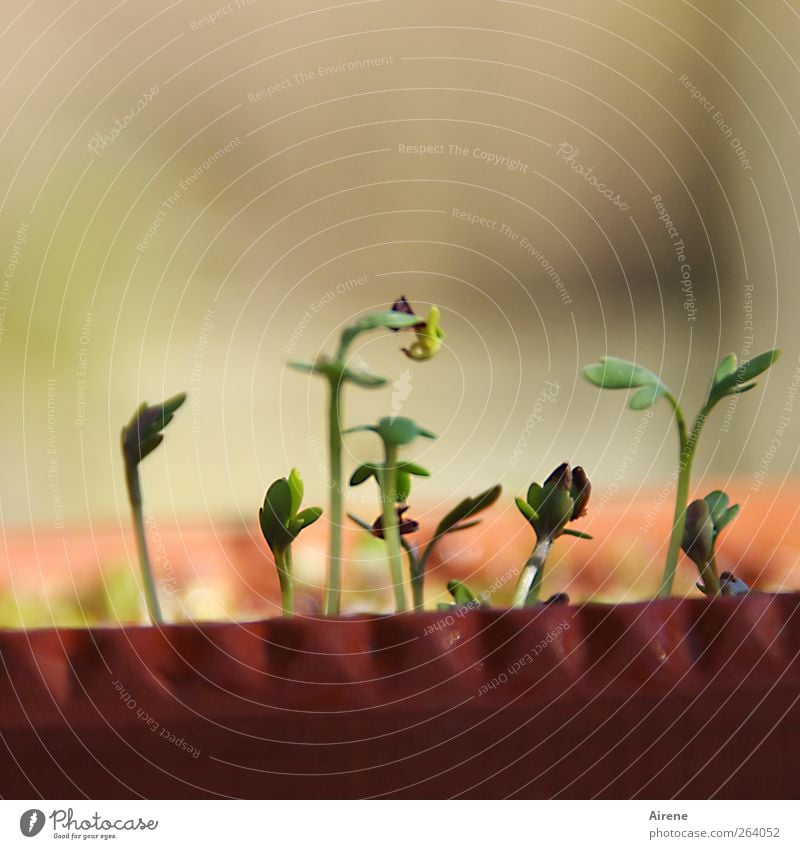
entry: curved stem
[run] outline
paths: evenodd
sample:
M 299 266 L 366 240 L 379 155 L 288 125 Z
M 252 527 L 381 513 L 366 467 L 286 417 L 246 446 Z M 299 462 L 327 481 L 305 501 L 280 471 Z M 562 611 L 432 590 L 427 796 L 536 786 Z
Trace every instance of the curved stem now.
M 160 606 L 148 551 L 138 467 L 126 467 L 126 478 L 128 493 L 133 515 L 136 540 L 147 608 L 151 620 L 154 624 L 161 625 L 164 621 Z
M 541 540 L 537 540 L 536 546 L 523 568 L 513 595 L 511 606 L 515 608 L 520 608 L 533 604 L 538 600 L 546 559 L 552 546 L 552 541 L 548 536 Z
M 282 599 L 282 612 L 284 616 L 292 616 L 294 612 L 294 585 L 292 571 L 292 559 L 291 548 L 287 548 L 282 551 L 275 551 L 275 560 L 278 573 Z
M 667 392 L 667 399 L 673 407 L 678 431 L 680 452 L 675 509 L 673 517 L 673 523 L 665 565 L 658 592 L 658 597 L 667 597 L 671 595 L 678 562 L 685 524 L 685 520 L 689 491 L 692 465 L 694 458 L 698 439 L 709 410 L 705 405 L 692 424 L 691 432 L 687 432 L 686 421 L 677 400 Z
M 700 570 L 701 579 L 707 595 L 719 595 L 721 591 L 721 587 L 716 564 L 716 558 L 713 552 L 711 557 Z
M 403 581 L 401 546 L 396 505 L 397 489 L 396 484 L 397 446 L 385 444 L 385 463 L 381 474 L 382 518 L 382 526 L 384 538 L 386 544 L 397 612 L 402 612 L 407 609 Z
M 330 533 L 328 567 L 328 577 L 326 595 L 325 612 L 330 616 L 339 615 L 341 603 L 341 559 L 343 508 L 341 411 L 342 399 L 342 381 L 339 377 L 330 379 L 329 412 L 329 448 L 330 486 L 329 515 Z

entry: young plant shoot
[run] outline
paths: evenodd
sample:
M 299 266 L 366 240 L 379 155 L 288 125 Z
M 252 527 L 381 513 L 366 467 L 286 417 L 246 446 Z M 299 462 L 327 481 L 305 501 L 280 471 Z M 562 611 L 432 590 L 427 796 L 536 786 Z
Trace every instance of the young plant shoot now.
M 444 536 L 473 527 L 480 523 L 480 519 L 472 518 L 496 502 L 503 490 L 499 484 L 476 496 L 465 498 L 441 519 L 432 537 L 420 556 L 418 547 L 403 536 L 403 526 L 401 522 L 401 544 L 408 558 L 413 607 L 416 612 L 424 611 L 424 583 L 428 561 L 437 544 Z M 347 514 L 356 524 L 376 535 L 375 525 L 371 526 L 353 515 Z M 405 465 L 413 465 L 415 469 L 422 469 L 414 463 Z
M 674 411 L 679 443 L 678 479 L 672 530 L 664 569 L 658 593 L 659 597 L 667 597 L 671 594 L 684 532 L 692 465 L 699 437 L 706 419 L 719 401 L 726 397 L 739 395 L 756 387 L 754 379 L 768 369 L 780 356 L 780 350 L 770 350 L 740 364 L 735 354 L 731 353 L 722 359 L 713 376 L 706 400 L 690 427 L 675 396 L 657 375 L 640 365 L 614 357 L 604 357 L 598 362 L 584 367 L 583 374 L 592 384 L 605 389 L 637 389 L 629 401 L 629 407 L 634 410 L 645 410 L 654 405 L 659 398 L 665 398 Z
M 186 393 L 180 393 L 160 404 L 149 406 L 143 402 L 127 424 L 122 428 L 121 437 L 122 452 L 125 466 L 127 490 L 133 516 L 136 540 L 148 613 L 152 622 L 160 625 L 164 622 L 160 606 L 148 551 L 145 527 L 141 486 L 138 468 L 142 460 L 163 441 L 163 431 L 186 399 Z
M 703 498 L 693 501 L 688 505 L 682 543 L 683 550 L 698 568 L 701 580 L 697 586 L 705 595 L 730 594 L 727 580 L 724 590 L 717 570 L 715 549 L 717 537 L 721 530 L 735 518 L 739 511 L 739 505 L 729 506 L 729 497 L 723 491 L 714 491 Z
M 536 544 L 520 575 L 512 600 L 512 607 L 532 606 L 538 602 L 546 560 L 554 542 L 560 535 L 570 535 L 585 539 L 592 539 L 589 535 L 566 527 L 568 523 L 585 515 L 591 492 L 591 485 L 582 467 L 570 468 L 569 463 L 563 463 L 552 472 L 543 485 L 532 483 L 528 490 L 526 499 L 516 498 L 517 507 L 536 534 Z
M 348 365 L 348 355 L 354 340 L 363 333 L 378 329 L 401 330 L 415 330 L 419 343 L 420 337 L 432 332 L 440 344 L 443 334 L 438 326 L 438 309 L 431 307 L 431 317 L 436 321 L 432 331 L 426 331 L 427 323 L 414 314 L 403 296 L 388 310 L 368 314 L 342 331 L 337 351 L 333 357 L 321 355 L 313 362 L 289 362 L 291 368 L 322 376 L 328 384 L 328 433 L 330 485 L 329 513 L 330 535 L 328 574 L 325 608 L 328 615 L 338 615 L 341 603 L 341 542 L 343 511 L 342 433 L 343 387 L 348 382 L 364 388 L 378 388 L 387 384 L 387 379 Z M 415 359 L 429 359 L 435 351 L 426 357 L 416 355 Z M 428 351 L 433 346 L 428 342 Z
M 266 493 L 263 505 L 259 512 L 259 522 L 263 535 L 273 553 L 278 574 L 282 599 L 282 612 L 286 617 L 294 614 L 294 583 L 292 569 L 292 544 L 302 530 L 314 523 L 322 514 L 322 508 L 312 507 L 301 510 L 304 487 L 301 477 L 296 469 L 292 469 L 288 478 L 281 478 L 272 483 Z
M 365 425 L 349 429 L 346 433 L 369 431 L 376 433 L 381 439 L 384 449 L 384 459 L 382 463 L 366 463 L 358 467 L 351 477 L 351 485 L 357 486 L 374 477 L 378 485 L 382 507 L 382 513 L 371 527 L 372 532 L 385 540 L 397 613 L 407 609 L 403 578 L 401 543 L 402 535 L 415 532 L 418 527 L 417 523 L 404 517 L 407 508 L 405 504 L 411 489 L 411 476 L 426 476 L 430 473 L 416 463 L 399 461 L 399 449 L 410 444 L 419 437 L 435 439 L 434 435 L 407 417 L 386 417 L 379 420 L 378 425 Z

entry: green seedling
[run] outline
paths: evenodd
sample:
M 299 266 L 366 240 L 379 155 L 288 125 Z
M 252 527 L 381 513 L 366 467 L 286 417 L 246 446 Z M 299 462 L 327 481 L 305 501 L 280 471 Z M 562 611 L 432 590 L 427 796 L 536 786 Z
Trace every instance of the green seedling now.
M 413 607 L 416 612 L 424 611 L 424 583 L 428 561 L 440 540 L 447 535 L 471 528 L 480 523 L 480 519 L 473 519 L 476 515 L 493 505 L 500 496 L 502 488 L 499 484 L 473 497 L 465 498 L 441 519 L 433 535 L 421 554 L 415 544 L 406 540 L 403 535 L 403 526 L 401 522 L 401 543 L 408 558 Z M 351 514 L 347 514 L 355 523 L 375 534 L 375 525 L 369 525 Z M 414 464 L 416 469 L 422 469 Z
M 682 540 L 682 549 L 698 568 L 701 580 L 696 586 L 706 595 L 716 595 L 724 592 L 717 570 L 715 548 L 718 535 L 739 513 L 739 505 L 729 506 L 729 498 L 724 492 L 717 490 L 689 504 L 686 511 L 685 525 Z M 730 582 L 726 580 L 726 588 Z
M 263 505 L 259 512 L 259 523 L 263 534 L 274 556 L 281 590 L 283 615 L 293 616 L 294 608 L 294 583 L 292 567 L 292 544 L 301 531 L 313 524 L 322 514 L 322 508 L 312 507 L 301 510 L 304 487 L 301 477 L 296 469 L 292 469 L 288 478 L 281 478 L 272 483 L 266 493 Z
M 706 420 L 717 403 L 726 397 L 737 396 L 756 387 L 754 379 L 767 370 L 780 356 L 780 350 L 770 350 L 740 364 L 735 354 L 731 353 L 722 359 L 713 376 L 706 400 L 690 427 L 675 396 L 656 374 L 640 365 L 614 357 L 604 357 L 598 362 L 584 367 L 583 374 L 594 385 L 607 389 L 637 389 L 630 399 L 629 407 L 636 411 L 648 409 L 663 397 L 673 409 L 678 433 L 679 447 L 678 478 L 672 530 L 664 569 L 658 593 L 659 597 L 667 597 L 671 594 L 684 531 L 692 465 L 699 437 Z
M 374 477 L 378 485 L 382 507 L 381 514 L 370 529 L 385 540 L 397 612 L 406 611 L 406 598 L 403 581 L 401 531 L 411 533 L 418 527 L 415 521 L 404 519 L 405 506 L 411 487 L 411 476 L 429 476 L 427 470 L 417 464 L 399 461 L 399 449 L 410 444 L 419 437 L 434 439 L 434 435 L 407 417 L 384 417 L 375 425 L 364 425 L 349 429 L 346 433 L 365 431 L 377 433 L 384 447 L 383 463 L 365 463 L 358 467 L 351 477 L 350 485 L 357 486 Z
M 341 562 L 343 503 L 342 437 L 343 389 L 349 383 L 369 390 L 387 385 L 387 379 L 348 365 L 348 356 L 354 340 L 363 333 L 381 329 L 398 330 L 415 330 L 419 336 L 424 324 L 412 311 L 405 298 L 401 298 L 392 309 L 369 314 L 342 330 L 337 351 L 333 357 L 321 355 L 313 362 L 289 362 L 291 368 L 324 377 L 328 386 L 328 430 L 330 498 L 329 503 L 330 538 L 328 562 L 328 578 L 324 610 L 330 615 L 339 615 L 341 603 Z
M 563 463 L 551 473 L 543 485 L 532 483 L 528 490 L 526 499 L 516 497 L 516 504 L 519 510 L 536 534 L 536 544 L 520 575 L 512 600 L 512 607 L 532 606 L 538 602 L 546 561 L 555 540 L 563 534 L 591 540 L 590 535 L 565 527 L 571 522 L 585 515 L 591 492 L 591 485 L 582 467 L 570 468 L 569 463 Z
M 121 443 L 126 475 L 126 484 L 134 522 L 135 533 L 148 613 L 154 625 L 164 622 L 157 593 L 147 546 L 141 486 L 138 467 L 142 460 L 159 446 L 163 439 L 163 431 L 186 399 L 186 393 L 180 393 L 160 404 L 149 406 L 145 403 L 141 404 L 121 433 Z
M 483 594 L 476 596 L 466 583 L 453 578 L 447 584 L 448 591 L 455 601 L 451 603 L 444 602 L 437 605 L 438 611 L 446 611 L 455 608 L 477 608 L 489 606 Z

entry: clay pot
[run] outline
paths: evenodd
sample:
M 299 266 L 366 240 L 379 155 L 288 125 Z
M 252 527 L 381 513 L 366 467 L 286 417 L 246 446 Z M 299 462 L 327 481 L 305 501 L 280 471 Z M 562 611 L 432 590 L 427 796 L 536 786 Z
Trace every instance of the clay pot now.
M 328 620 L 320 618 L 142 628 L 0 632 L 0 723 L 5 751 L 0 763 L 0 796 L 7 798 L 187 798 L 210 797 L 290 798 L 339 797 L 724 798 L 795 797 L 800 787 L 800 594 L 753 594 L 733 598 L 668 600 L 624 605 L 553 606 L 521 611 L 493 610 Z

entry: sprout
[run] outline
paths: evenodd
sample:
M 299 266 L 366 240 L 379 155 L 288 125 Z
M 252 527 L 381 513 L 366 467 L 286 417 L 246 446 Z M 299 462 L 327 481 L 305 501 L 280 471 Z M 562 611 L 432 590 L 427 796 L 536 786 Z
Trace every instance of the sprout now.
M 417 464 L 398 461 L 398 448 L 411 444 L 418 437 L 434 439 L 434 435 L 407 417 L 384 417 L 375 425 L 366 425 L 353 428 L 345 432 L 369 431 L 376 433 L 381 439 L 384 449 L 384 459 L 382 463 L 366 463 L 358 467 L 351 477 L 351 485 L 357 486 L 374 477 L 379 487 L 382 506 L 382 513 L 379 524 L 381 536 L 385 540 L 395 598 L 396 610 L 400 612 L 406 610 L 406 598 L 403 584 L 401 544 L 401 522 L 405 509 L 404 505 L 410 493 L 412 476 L 428 476 L 429 472 Z M 373 532 L 378 521 L 370 527 Z
M 142 460 L 157 448 L 163 440 L 163 431 L 186 399 L 186 393 L 180 393 L 157 405 L 149 406 L 145 403 L 141 404 L 121 433 L 121 443 L 126 475 L 126 481 L 129 500 L 132 510 L 138 551 L 148 612 L 153 623 L 162 624 L 163 618 L 157 594 L 148 551 L 144 520 L 142 495 L 138 467 Z
M 706 595 L 716 595 L 722 592 L 720 578 L 717 573 L 715 547 L 718 534 L 735 518 L 739 511 L 739 505 L 729 506 L 729 497 L 723 492 L 718 490 L 688 504 L 682 541 L 682 549 L 698 568 L 702 582 L 696 585 Z
M 678 481 L 672 531 L 664 570 L 658 595 L 665 598 L 671 594 L 684 531 L 692 465 L 698 440 L 706 419 L 717 403 L 726 397 L 739 395 L 756 387 L 754 379 L 771 367 L 782 353 L 778 350 L 770 350 L 740 364 L 735 354 L 731 353 L 724 357 L 715 371 L 705 402 L 689 429 L 678 400 L 657 375 L 638 364 L 614 357 L 604 357 L 599 362 L 584 367 L 583 374 L 594 385 L 607 389 L 638 389 L 629 400 L 630 409 L 643 410 L 654 405 L 659 398 L 665 398 L 674 410 L 679 442 Z
M 259 523 L 263 534 L 274 555 L 282 596 L 282 608 L 284 615 L 291 616 L 294 609 L 294 583 L 292 571 L 292 556 L 291 547 L 300 532 L 318 520 L 324 511 L 318 507 L 312 507 L 300 510 L 304 490 L 304 486 L 298 470 L 292 469 L 288 478 L 281 478 L 272 483 L 266 493 L 263 505 L 259 512 Z
M 359 335 L 375 330 L 388 329 L 393 331 L 416 328 L 420 323 L 405 299 L 401 298 L 394 308 L 366 315 L 342 331 L 337 351 L 334 357 L 321 355 L 313 362 L 292 362 L 288 364 L 291 368 L 323 377 L 328 385 L 328 430 L 330 485 L 329 516 L 330 522 L 330 541 L 328 563 L 328 578 L 325 603 L 325 610 L 330 615 L 338 615 L 341 603 L 341 542 L 343 506 L 342 433 L 342 400 L 343 388 L 348 382 L 369 390 L 386 386 L 387 380 L 370 372 L 348 366 L 348 357 L 350 346 Z
M 530 606 L 538 602 L 545 564 L 553 543 L 560 535 L 570 535 L 585 539 L 592 539 L 588 534 L 566 528 L 567 524 L 585 515 L 591 492 L 591 485 L 582 467 L 571 469 L 568 463 L 563 463 L 552 472 L 543 485 L 532 483 L 529 488 L 526 499 L 516 498 L 517 507 L 536 534 L 536 544 L 520 575 L 512 602 L 513 607 Z

